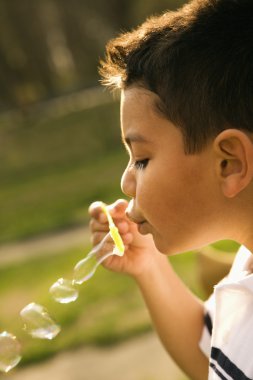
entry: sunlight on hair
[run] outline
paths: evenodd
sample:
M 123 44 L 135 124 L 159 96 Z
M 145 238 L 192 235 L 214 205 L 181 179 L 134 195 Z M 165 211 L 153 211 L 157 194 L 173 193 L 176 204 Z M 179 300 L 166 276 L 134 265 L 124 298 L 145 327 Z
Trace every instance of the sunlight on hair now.
M 122 76 L 119 74 L 117 75 L 108 77 L 101 80 L 102 84 L 107 87 L 113 89 L 121 89 L 123 86 Z

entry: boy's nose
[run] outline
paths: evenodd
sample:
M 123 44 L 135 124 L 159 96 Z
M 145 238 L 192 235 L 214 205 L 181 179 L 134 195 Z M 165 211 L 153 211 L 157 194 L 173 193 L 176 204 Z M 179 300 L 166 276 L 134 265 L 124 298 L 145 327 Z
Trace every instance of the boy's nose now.
M 123 193 L 129 197 L 134 198 L 135 196 L 136 183 L 134 174 L 129 166 L 125 169 L 125 170 L 122 176 L 121 181 L 121 188 Z

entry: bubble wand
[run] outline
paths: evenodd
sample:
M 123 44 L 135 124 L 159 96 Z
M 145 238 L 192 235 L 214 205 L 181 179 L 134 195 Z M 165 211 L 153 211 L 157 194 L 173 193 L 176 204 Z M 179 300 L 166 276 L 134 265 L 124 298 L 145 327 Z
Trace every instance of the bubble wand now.
M 101 202 L 101 207 L 107 218 L 109 225 L 109 232 L 100 243 L 91 250 L 86 257 L 77 263 L 74 268 L 74 273 L 73 284 L 77 284 L 79 285 L 88 280 L 93 276 L 96 270 L 101 263 L 110 256 L 115 255 L 119 256 L 123 256 L 125 247 L 117 227 L 115 225 L 106 205 Z M 114 247 L 112 249 L 112 243 L 114 243 Z
M 124 244 L 120 235 L 118 229 L 115 225 L 111 215 L 110 214 L 106 205 L 102 202 L 101 203 L 101 207 L 103 212 L 104 212 L 107 217 L 109 224 L 109 228 L 110 234 L 119 252 L 119 256 L 123 256 L 125 247 L 124 248 Z

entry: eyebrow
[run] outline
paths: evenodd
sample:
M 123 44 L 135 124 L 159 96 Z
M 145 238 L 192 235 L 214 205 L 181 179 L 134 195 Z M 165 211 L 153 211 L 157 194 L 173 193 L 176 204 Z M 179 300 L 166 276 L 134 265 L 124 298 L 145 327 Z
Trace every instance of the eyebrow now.
M 130 133 L 124 137 L 122 136 L 123 143 L 129 147 L 131 147 L 132 143 L 149 143 L 149 141 L 141 135 L 139 134 L 134 133 Z

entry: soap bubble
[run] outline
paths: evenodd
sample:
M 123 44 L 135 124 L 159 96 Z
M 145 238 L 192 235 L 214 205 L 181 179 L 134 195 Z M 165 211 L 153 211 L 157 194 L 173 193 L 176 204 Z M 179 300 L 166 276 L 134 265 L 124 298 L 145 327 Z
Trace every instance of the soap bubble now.
M 88 280 L 94 275 L 97 268 L 99 264 L 96 258 L 95 254 L 90 254 L 88 255 L 83 259 L 78 262 L 75 266 L 74 270 L 73 283 L 75 284 L 79 284 L 79 285 Z
M 72 285 L 72 281 L 66 279 L 60 278 L 50 287 L 49 291 L 52 296 L 56 302 L 63 303 L 67 303 L 74 302 L 78 297 L 78 292 L 76 288 Z
M 34 303 L 30 303 L 21 310 L 20 315 L 24 323 L 25 323 L 24 328 L 32 337 L 42 339 L 48 339 L 50 340 L 56 337 L 60 331 L 60 326 L 56 324 L 53 320 L 49 315 L 46 309 L 42 306 L 38 304 Z
M 122 252 L 118 249 L 110 233 L 108 233 L 100 243 L 92 249 L 85 258 L 81 260 L 75 265 L 74 270 L 73 283 L 79 285 L 88 280 L 94 275 L 98 267 L 104 260 L 110 256 L 115 255 L 122 256 Z
M 21 353 L 21 346 L 15 336 L 5 331 L 1 333 L 0 334 L 0 371 L 7 373 L 8 372 L 13 368 L 20 362 L 21 358 L 20 351 Z

